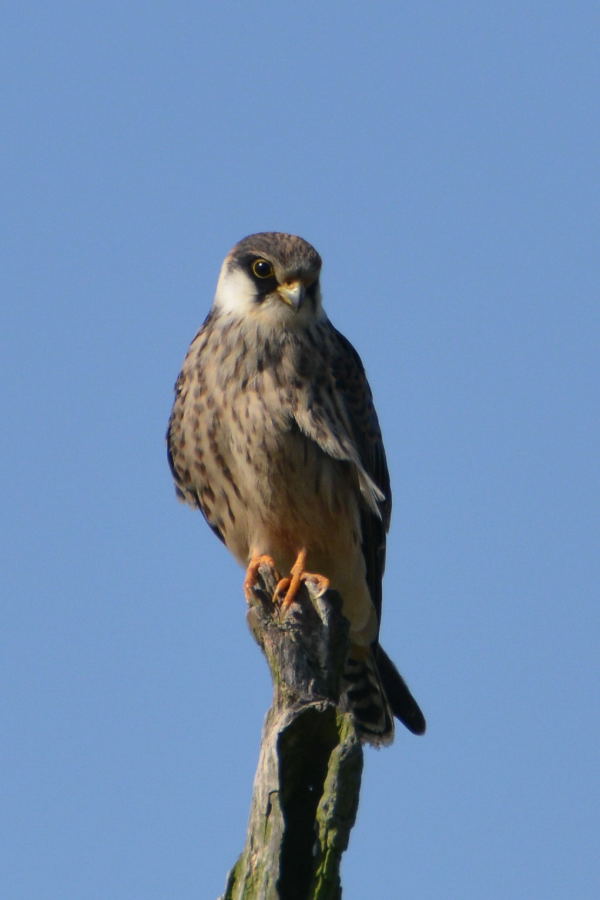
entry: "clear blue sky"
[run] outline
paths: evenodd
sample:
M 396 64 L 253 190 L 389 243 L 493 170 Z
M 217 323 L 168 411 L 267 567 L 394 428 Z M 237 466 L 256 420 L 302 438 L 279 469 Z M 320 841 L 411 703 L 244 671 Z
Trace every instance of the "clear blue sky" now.
M 242 846 L 262 721 L 271 696 L 266 666 L 246 628 L 240 571 L 200 518 L 176 502 L 165 458 L 164 433 L 175 378 L 189 342 L 207 313 L 222 257 L 239 238 L 255 230 L 295 231 L 314 243 L 324 258 L 324 293 L 330 317 L 361 351 L 375 393 L 390 462 L 395 504 L 385 588 L 383 640 L 423 704 L 430 726 L 424 739 L 399 731 L 393 748 L 367 752 L 359 818 L 344 865 L 345 900 L 597 898 L 599 886 L 598 369 L 599 340 L 600 10 L 591 2 L 180 2 L 24 2 L 5 10 L 1 31 L 4 94 L 2 268 L 3 461 L 2 786 L 1 894 L 10 900 L 181 900 L 217 897 Z

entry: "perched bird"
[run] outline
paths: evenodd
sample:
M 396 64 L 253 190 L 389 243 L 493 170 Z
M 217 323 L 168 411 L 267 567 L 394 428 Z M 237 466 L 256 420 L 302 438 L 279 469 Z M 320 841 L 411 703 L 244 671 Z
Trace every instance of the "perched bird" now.
M 300 237 L 279 233 L 257 233 L 240 240 L 223 261 L 212 308 L 191 345 L 175 387 L 175 400 L 167 434 L 169 460 L 179 497 L 201 510 L 210 526 L 246 570 L 246 591 L 250 590 L 262 559 L 268 559 L 280 573 L 291 573 L 279 586 L 282 604 L 290 604 L 306 572 L 314 572 L 341 594 L 344 614 L 350 624 L 350 650 L 344 673 L 344 703 L 351 711 L 361 738 L 378 746 L 393 739 L 393 714 L 417 735 L 425 731 L 425 720 L 409 689 L 378 642 L 386 536 L 392 510 L 389 477 L 378 420 L 361 360 L 351 344 L 332 326 L 323 309 L 319 281 L 321 258 L 315 249 Z

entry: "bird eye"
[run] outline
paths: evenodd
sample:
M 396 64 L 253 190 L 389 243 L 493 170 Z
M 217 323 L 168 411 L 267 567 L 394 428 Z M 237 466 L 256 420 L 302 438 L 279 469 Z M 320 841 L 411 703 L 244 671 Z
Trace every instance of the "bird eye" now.
M 259 258 L 254 261 L 252 265 L 252 271 L 257 278 L 263 279 L 272 277 L 274 273 L 272 264 L 265 259 Z

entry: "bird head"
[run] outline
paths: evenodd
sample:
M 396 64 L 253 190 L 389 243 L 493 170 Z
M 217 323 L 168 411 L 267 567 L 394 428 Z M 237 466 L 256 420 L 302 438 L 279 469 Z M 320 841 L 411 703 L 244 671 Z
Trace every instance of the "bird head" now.
M 300 237 L 276 232 L 266 232 L 250 235 L 239 242 L 227 256 L 222 266 L 214 301 L 215 308 L 222 314 L 250 319 L 265 326 L 297 328 L 323 317 L 319 279 L 321 259 L 316 250 Z

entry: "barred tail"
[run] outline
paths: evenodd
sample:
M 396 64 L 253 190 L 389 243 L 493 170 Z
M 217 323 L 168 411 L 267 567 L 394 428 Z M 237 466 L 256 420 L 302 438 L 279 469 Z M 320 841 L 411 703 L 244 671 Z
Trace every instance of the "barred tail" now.
M 394 715 L 414 734 L 422 734 L 426 727 L 424 716 L 405 682 L 383 649 L 377 644 L 365 655 L 364 649 L 352 647 L 345 665 L 343 680 L 342 705 L 352 713 L 357 731 L 364 741 L 379 746 L 391 743 L 394 735 Z

